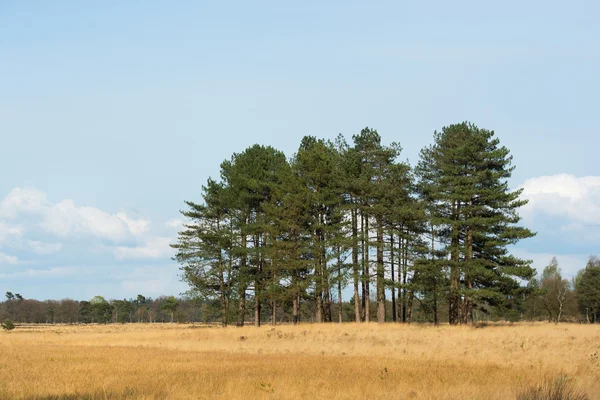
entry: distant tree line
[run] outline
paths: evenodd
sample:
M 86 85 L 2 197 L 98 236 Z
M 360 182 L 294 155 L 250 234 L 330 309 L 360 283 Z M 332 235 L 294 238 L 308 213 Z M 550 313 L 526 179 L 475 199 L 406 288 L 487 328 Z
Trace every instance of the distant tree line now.
M 68 299 L 43 301 L 26 299 L 18 293 L 6 292 L 6 301 L 0 302 L 0 321 L 13 321 L 19 323 L 69 324 L 102 323 L 223 323 L 219 299 L 162 297 L 154 299 L 139 295 L 135 298 L 109 301 L 98 295 L 89 301 L 79 301 Z M 571 280 L 563 278 L 558 262 L 555 257 L 539 276 L 533 278 L 517 295 L 496 306 L 478 307 L 474 312 L 474 321 L 534 321 L 600 323 L 600 259 L 591 256 L 586 266 Z M 435 323 L 430 306 L 426 299 L 415 297 L 411 321 L 419 323 Z M 342 303 L 332 302 L 332 314 L 342 314 L 342 321 L 354 321 L 354 299 L 350 298 Z M 301 303 L 299 313 L 301 322 L 315 322 L 316 306 L 311 297 L 306 297 Z M 278 323 L 293 323 L 294 312 L 290 303 L 281 303 L 274 312 Z M 449 321 L 448 302 L 441 298 L 438 318 L 442 321 Z M 373 293 L 369 312 L 370 318 L 374 320 L 377 316 L 376 300 Z M 386 319 L 393 320 L 391 299 L 386 299 Z M 267 307 L 261 311 L 263 319 L 272 318 L 273 312 Z M 236 310 L 231 310 L 226 320 L 235 320 Z M 248 309 L 254 309 L 253 298 L 248 298 Z M 250 313 L 248 322 L 253 323 L 254 314 Z
M 80 301 L 69 299 L 40 301 L 31 299 L 26 299 L 18 293 L 6 292 L 6 300 L 0 303 L 0 321 L 9 320 L 21 323 L 63 323 L 67 324 L 76 323 L 119 323 L 142 322 L 209 322 L 215 319 L 209 306 L 187 298 L 178 299 L 173 296 L 161 297 L 154 299 L 138 295 L 136 299 L 108 300 L 101 296 L 96 296 L 88 301 Z
M 221 323 L 242 325 L 249 320 L 258 327 L 265 318 L 275 325 L 280 310 L 290 310 L 293 324 L 306 319 L 315 322 L 348 321 L 445 321 L 456 324 L 503 315 L 508 319 L 521 319 L 527 304 L 534 319 L 540 310 L 532 298 L 550 290 L 546 276 L 537 284 L 529 261 L 510 255 L 508 247 L 535 234 L 520 225 L 517 210 L 528 201 L 520 198 L 521 190 L 510 191 L 507 181 L 515 169 L 508 149 L 500 144 L 493 132 L 466 122 L 445 127 L 433 135 L 433 144 L 423 149 L 415 167 L 398 160 L 402 149 L 398 143 L 384 144 L 376 130 L 365 128 L 348 143 L 341 134 L 333 142 L 306 135 L 292 158 L 269 146 L 254 145 L 222 162 L 218 181 L 210 178 L 204 186 L 202 202 L 186 201 L 186 223 L 175 244 L 183 278 L 190 286 L 189 296 L 218 303 Z M 343 302 L 343 293 L 351 292 L 349 304 Z M 567 306 L 560 296 L 546 310 L 558 303 Z M 588 310 L 592 322 L 595 307 Z M 562 319 L 564 310 L 552 318 Z

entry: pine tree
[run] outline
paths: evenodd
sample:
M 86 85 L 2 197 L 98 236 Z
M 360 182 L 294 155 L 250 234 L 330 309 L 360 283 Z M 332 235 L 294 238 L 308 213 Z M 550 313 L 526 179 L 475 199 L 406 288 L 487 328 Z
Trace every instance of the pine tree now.
M 311 267 L 310 252 L 310 194 L 307 189 L 303 187 L 298 177 L 291 168 L 285 168 L 283 181 L 274 191 L 269 202 L 264 205 L 267 220 L 270 220 L 269 227 L 270 245 L 267 250 L 268 257 L 271 261 L 268 272 L 271 274 L 270 285 L 267 289 L 268 296 L 271 298 L 272 312 L 276 310 L 276 303 L 292 304 L 292 320 L 294 324 L 298 324 L 300 317 L 299 311 L 300 305 L 300 299 L 305 296 L 308 285 Z M 272 314 L 272 323 L 275 324 L 275 314 Z
M 359 218 L 360 196 L 360 186 L 359 182 L 361 161 L 360 155 L 353 146 L 351 148 L 341 134 L 336 139 L 336 147 L 339 155 L 338 162 L 338 181 L 342 190 L 341 194 L 343 199 L 343 211 L 346 215 L 350 214 L 349 243 L 352 260 L 351 264 L 353 283 L 353 294 L 355 322 L 361 322 L 362 309 L 359 288 L 364 285 L 361 275 L 362 268 L 359 262 L 360 255 L 359 240 Z
M 178 243 L 171 246 L 177 250 L 175 258 L 182 265 L 183 279 L 192 287 L 191 294 L 204 298 L 219 297 L 222 325 L 228 325 L 229 305 L 233 275 L 232 235 L 227 203 L 226 190 L 222 184 L 209 179 L 203 190 L 204 205 L 186 201 L 189 209 L 181 212 L 190 222 L 185 230 L 179 233 Z
M 260 326 L 261 320 L 261 306 L 265 299 L 264 291 L 269 278 L 265 271 L 269 261 L 266 256 L 269 238 L 268 239 L 269 222 L 266 216 L 263 206 L 269 202 L 273 193 L 283 180 L 285 169 L 289 167 L 287 160 L 284 154 L 270 146 L 253 145 L 243 152 L 234 154 L 230 161 L 226 161 L 221 164 L 221 175 L 231 197 L 231 207 L 236 210 L 236 229 L 241 239 L 240 245 L 235 249 L 235 253 L 240 257 L 240 269 L 238 287 L 239 304 L 238 319 L 238 325 L 243 324 L 243 315 L 245 311 L 245 296 L 250 284 L 254 284 L 254 322 L 256 326 Z
M 434 144 L 422 150 L 417 170 L 422 186 L 435 205 L 435 213 L 431 221 L 440 228 L 440 234 L 450 255 L 449 319 L 451 324 L 464 323 L 472 320 L 472 310 L 476 304 L 486 302 L 493 304 L 501 302 L 513 291 L 519 289 L 517 278 L 528 279 L 533 276 L 533 271 L 528 262 L 508 254 L 507 246 L 534 235 L 530 230 L 516 225 L 520 219 L 516 210 L 527 202 L 519 199 L 522 190 L 509 191 L 507 181 L 514 169 L 508 148 L 499 146 L 499 140 L 494 137 L 494 132 L 479 128 L 469 123 L 462 123 L 443 128 L 441 132 L 434 133 Z
M 440 230 L 440 226 L 436 224 L 437 215 L 441 212 L 431 193 L 433 187 L 433 179 L 435 171 L 423 169 L 417 169 L 418 181 L 416 185 L 416 192 L 420 202 L 424 217 L 423 234 L 427 241 L 427 247 L 422 257 L 418 259 L 416 265 L 418 273 L 414 280 L 414 285 L 422 294 L 421 304 L 426 312 L 432 314 L 432 319 L 435 325 L 439 324 L 439 310 L 440 304 L 448 295 L 449 282 L 448 278 L 449 274 L 447 261 L 448 251 L 442 247 L 444 229 Z M 429 165 L 434 161 L 428 157 L 431 153 L 421 152 L 422 161 L 420 166 Z
M 408 166 L 396 164 L 396 159 L 400 153 L 401 148 L 397 143 L 393 143 L 389 146 L 382 145 L 380 136 L 375 129 L 364 128 L 359 135 L 353 136 L 355 153 L 359 158 L 360 172 L 357 181 L 358 190 L 361 203 L 361 213 L 364 238 L 364 249 L 363 256 L 365 261 L 363 269 L 365 276 L 365 289 L 364 293 L 365 309 L 369 310 L 369 295 L 370 268 L 368 257 L 371 244 L 369 226 L 370 219 L 373 219 L 375 231 L 376 263 L 375 277 L 376 281 L 377 320 L 381 323 L 385 321 L 385 300 L 386 276 L 384 255 L 385 247 L 384 233 L 389 222 L 391 210 L 390 206 L 395 196 L 405 189 L 398 185 L 400 175 L 408 170 Z M 365 320 L 369 321 L 369 313 L 365 312 Z
M 311 217 L 310 223 L 312 239 L 311 251 L 314 264 L 315 305 L 316 309 L 315 320 L 318 322 L 332 322 L 331 307 L 331 284 L 329 262 L 335 256 L 332 251 L 335 246 L 335 240 L 339 235 L 344 223 L 342 216 L 342 199 L 338 181 L 337 168 L 337 154 L 335 148 L 329 143 L 307 135 L 302 140 L 298 151 L 293 161 L 293 167 L 301 184 L 309 192 L 309 213 Z

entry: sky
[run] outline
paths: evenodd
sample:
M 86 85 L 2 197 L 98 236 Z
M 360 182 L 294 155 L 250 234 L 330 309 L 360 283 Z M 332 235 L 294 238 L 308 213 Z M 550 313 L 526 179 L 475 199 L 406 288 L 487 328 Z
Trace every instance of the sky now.
M 201 188 L 209 176 L 218 177 L 219 163 L 255 143 L 271 145 L 292 156 L 304 135 L 333 138 L 340 132 L 348 138 L 367 126 L 377 129 L 385 142 L 399 141 L 403 148 L 402 158 L 416 163 L 420 149 L 432 142 L 432 133 L 446 125 L 467 120 L 495 132 L 502 144 L 511 150 L 516 168 L 509 186 L 524 189 L 523 196 L 531 201 L 522 210 L 523 224 L 537 232 L 537 237 L 520 242 L 513 253 L 532 260 L 539 271 L 556 256 L 565 276 L 573 276 L 591 254 L 600 254 L 600 133 L 595 117 L 599 108 L 600 76 L 600 3 L 594 1 L 414 2 L 392 1 L 220 1 L 149 1 L 55 2 L 2 0 L 0 8 L 0 294 L 10 290 L 35 299 L 61 298 L 88 299 L 96 295 L 114 298 L 179 294 L 185 291 L 171 247 L 182 224 L 179 212 L 186 200 L 201 201 Z

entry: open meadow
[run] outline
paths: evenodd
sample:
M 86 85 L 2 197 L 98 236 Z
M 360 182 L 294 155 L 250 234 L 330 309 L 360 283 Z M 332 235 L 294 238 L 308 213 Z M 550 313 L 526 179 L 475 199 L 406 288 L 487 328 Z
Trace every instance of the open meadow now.
M 545 381 L 567 376 L 569 384 L 584 391 L 592 399 L 600 399 L 600 326 L 560 324 L 523 324 L 477 327 L 372 324 L 321 324 L 292 326 L 228 328 L 172 324 L 151 324 L 58 326 L 20 326 L 10 333 L 0 332 L 0 399 L 194 399 L 211 398 L 234 399 L 396 399 L 514 399 L 520 393 Z

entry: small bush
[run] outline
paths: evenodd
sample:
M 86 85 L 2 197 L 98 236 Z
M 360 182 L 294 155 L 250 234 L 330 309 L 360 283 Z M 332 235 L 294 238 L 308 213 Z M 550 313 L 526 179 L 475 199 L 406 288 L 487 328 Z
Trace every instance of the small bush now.
M 6 320 L 0 324 L 0 325 L 4 330 L 9 331 L 15 329 L 15 325 L 11 320 L 7 319 Z
M 563 375 L 553 380 L 546 380 L 545 382 L 538 386 L 530 388 L 522 392 L 517 395 L 517 400 L 590 400 L 589 396 L 584 392 L 572 385 L 572 383 L 566 375 Z

